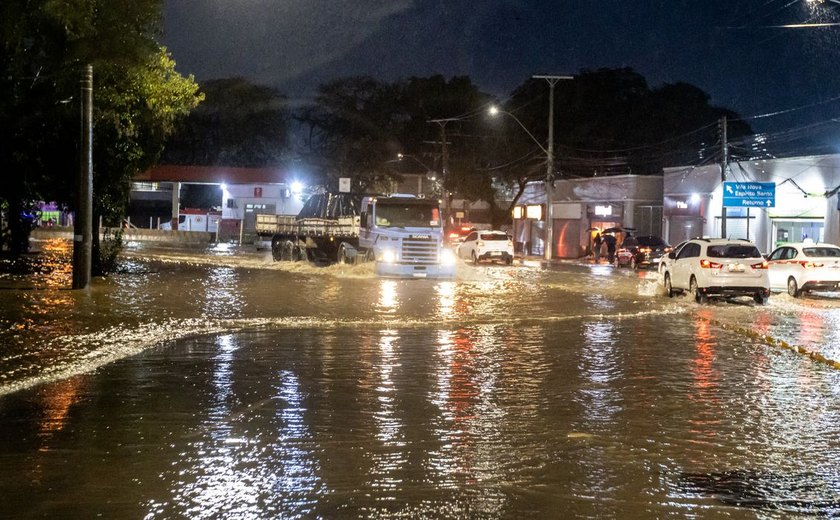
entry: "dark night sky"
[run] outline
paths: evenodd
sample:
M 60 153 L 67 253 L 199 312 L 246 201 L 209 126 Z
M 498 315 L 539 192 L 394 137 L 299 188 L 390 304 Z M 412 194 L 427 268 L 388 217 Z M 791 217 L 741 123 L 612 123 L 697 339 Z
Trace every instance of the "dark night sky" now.
M 779 116 L 752 121 L 757 129 L 782 129 L 840 118 L 840 100 L 825 102 L 840 95 L 840 26 L 788 28 L 778 26 L 807 22 L 840 22 L 840 0 L 826 0 L 822 3 L 805 0 L 559 0 L 165 0 L 165 40 L 182 73 L 193 73 L 200 80 L 241 75 L 255 82 L 275 86 L 294 101 L 308 101 L 320 82 L 342 76 L 367 75 L 386 80 L 435 74 L 468 75 L 484 90 L 502 98 L 532 74 L 573 74 L 582 69 L 629 66 L 644 75 L 652 86 L 684 80 L 710 93 L 714 104 L 731 108 L 746 117 L 817 104 Z

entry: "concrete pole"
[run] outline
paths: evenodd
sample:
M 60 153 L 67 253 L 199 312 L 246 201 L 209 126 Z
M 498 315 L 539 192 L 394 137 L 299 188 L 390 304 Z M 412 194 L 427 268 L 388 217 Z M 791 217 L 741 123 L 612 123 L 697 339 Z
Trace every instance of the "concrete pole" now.
M 547 148 L 545 188 L 546 195 L 545 228 L 545 239 L 544 256 L 546 260 L 551 260 L 553 257 L 554 242 L 553 237 L 553 200 L 552 202 L 554 176 L 553 172 L 554 166 L 554 88 L 558 81 L 574 78 L 571 76 L 562 76 L 536 75 L 531 78 L 538 79 L 545 79 L 548 83 L 550 88 L 549 99 L 548 130 L 548 144 Z
M 77 195 L 76 216 L 74 223 L 73 271 L 72 284 L 72 289 L 86 289 L 90 286 L 92 263 L 92 218 L 93 152 L 92 148 L 93 142 L 93 69 L 91 65 L 86 65 L 81 91 L 82 131 L 81 162 L 77 183 Z
M 172 221 L 171 230 L 177 230 L 179 222 L 180 202 L 179 202 L 181 183 L 179 182 L 172 182 Z

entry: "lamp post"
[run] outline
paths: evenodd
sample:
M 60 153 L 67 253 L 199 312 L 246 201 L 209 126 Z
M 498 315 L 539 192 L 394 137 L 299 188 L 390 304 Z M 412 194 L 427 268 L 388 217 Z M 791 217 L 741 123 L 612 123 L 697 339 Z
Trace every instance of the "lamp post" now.
M 545 233 L 546 237 L 545 260 L 551 260 L 553 256 L 553 217 L 552 204 L 554 153 L 554 88 L 557 82 L 561 80 L 572 80 L 573 76 L 541 75 L 533 75 L 532 79 L 545 79 L 548 83 L 550 88 L 549 101 L 548 128 L 548 149 L 546 152 L 546 178 L 545 182 L 546 200 L 546 220 Z
M 439 182 L 436 171 L 430 167 L 414 155 L 399 153 L 398 152 L 396 162 L 402 161 L 403 158 L 411 159 L 426 170 L 426 178 L 431 181 L 434 190 L 436 195 L 439 188 Z M 393 160 L 387 162 L 395 162 Z
M 574 76 L 558 76 L 534 75 L 533 79 L 546 79 L 550 87 L 548 123 L 548 135 L 547 150 L 539 141 L 516 116 L 509 112 L 504 111 L 495 106 L 491 106 L 489 111 L 491 115 L 503 113 L 513 118 L 546 155 L 546 174 L 544 183 L 546 200 L 545 222 L 545 245 L 544 256 L 546 260 L 551 260 L 553 256 L 553 220 L 552 201 L 553 181 L 554 153 L 554 87 L 559 80 L 571 80 Z

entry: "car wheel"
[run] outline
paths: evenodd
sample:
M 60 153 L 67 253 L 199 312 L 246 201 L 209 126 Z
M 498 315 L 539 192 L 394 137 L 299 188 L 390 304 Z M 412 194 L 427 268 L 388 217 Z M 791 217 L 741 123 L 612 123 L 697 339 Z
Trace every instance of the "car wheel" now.
M 762 293 L 756 293 L 753 298 L 757 305 L 766 305 L 768 300 L 768 297 Z
M 666 272 L 664 276 L 664 281 L 665 293 L 670 299 L 675 295 L 672 285 L 670 274 Z
M 617 256 L 614 260 L 614 267 L 616 268 L 620 268 L 621 265 L 618 257 Z
M 631 269 L 635 270 L 639 267 L 638 266 L 635 256 L 633 257 L 631 257 L 630 266 Z
M 800 296 L 801 292 L 796 281 L 794 277 L 789 277 L 787 284 L 787 288 L 788 294 L 792 297 L 796 298 L 796 297 Z
M 474 265 L 478 265 L 479 261 L 478 256 L 477 258 L 476 254 L 474 250 L 472 253 L 471 251 L 471 259 Z
M 699 304 L 703 304 L 707 302 L 708 298 L 706 295 L 702 293 L 694 276 L 692 276 L 690 280 L 690 293 L 693 294 L 695 301 Z
M 506 258 L 505 263 L 507 265 L 512 265 L 513 259 L 513 258 L 509 256 L 509 257 Z

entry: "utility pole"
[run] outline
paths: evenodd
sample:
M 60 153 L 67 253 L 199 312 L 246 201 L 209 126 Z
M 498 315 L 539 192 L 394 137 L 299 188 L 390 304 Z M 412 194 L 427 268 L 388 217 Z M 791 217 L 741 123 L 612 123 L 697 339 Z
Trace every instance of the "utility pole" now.
M 79 174 L 77 178 L 77 200 L 74 224 L 73 270 L 72 289 L 84 289 L 89 286 L 91 278 L 92 256 L 92 218 L 93 138 L 93 70 L 92 65 L 87 65 L 81 87 L 81 105 L 82 129 L 81 156 Z
M 727 117 L 723 116 L 720 120 L 720 127 L 722 151 L 721 174 L 722 183 L 726 181 L 729 161 L 729 152 L 727 132 Z M 727 209 L 722 200 L 721 221 L 721 238 L 727 238 L 727 232 L 726 228 L 727 220 Z
M 441 119 L 433 119 L 426 122 L 439 124 L 441 135 L 441 184 L 445 186 L 449 180 L 449 159 L 446 134 L 446 127 L 447 123 L 459 120 L 455 118 L 445 118 Z M 450 216 L 451 216 L 452 194 L 447 187 L 446 192 L 447 194 L 446 215 L 447 223 Z
M 545 189 L 546 195 L 545 234 L 545 259 L 550 261 L 553 257 L 553 250 L 554 246 L 553 233 L 553 223 L 552 198 L 554 174 L 554 88 L 558 81 L 563 80 L 572 80 L 573 76 L 541 75 L 533 75 L 532 79 L 545 79 L 548 83 L 550 88 L 549 99 L 548 130 L 548 144 L 547 148 Z

